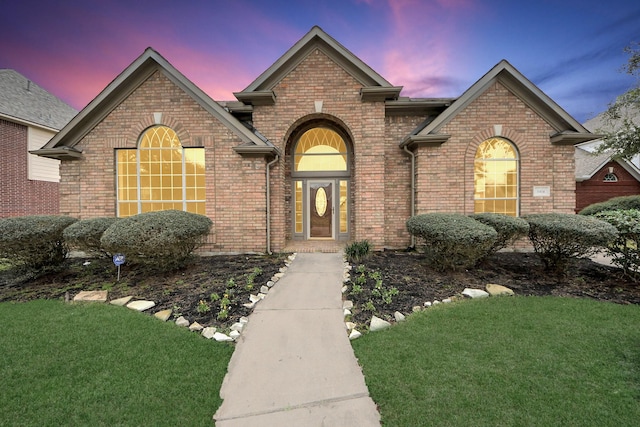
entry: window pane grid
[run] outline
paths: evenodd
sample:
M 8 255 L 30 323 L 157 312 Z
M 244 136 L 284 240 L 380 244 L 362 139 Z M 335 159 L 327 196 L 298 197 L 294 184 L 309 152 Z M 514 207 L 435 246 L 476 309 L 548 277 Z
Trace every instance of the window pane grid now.
M 475 213 L 490 212 L 517 216 L 517 211 L 519 194 L 518 181 L 518 167 L 517 152 L 510 142 L 501 138 L 491 138 L 480 145 L 477 150 L 475 164 L 475 187 L 474 196 L 475 202 L 474 209 Z
M 117 155 L 118 216 L 123 217 L 151 211 L 174 209 L 204 214 L 205 210 L 204 148 L 183 148 L 173 130 L 163 126 L 157 126 L 146 131 L 137 150 L 118 150 Z

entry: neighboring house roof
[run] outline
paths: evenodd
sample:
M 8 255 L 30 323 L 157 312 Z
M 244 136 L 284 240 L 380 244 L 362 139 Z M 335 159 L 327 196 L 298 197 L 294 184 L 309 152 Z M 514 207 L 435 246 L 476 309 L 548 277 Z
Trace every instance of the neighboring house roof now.
M 603 143 L 602 139 L 595 140 L 576 145 L 575 150 L 575 163 L 576 167 L 575 174 L 577 182 L 588 180 L 603 167 L 611 161 L 615 161 L 631 174 L 634 178 L 640 182 L 640 172 L 638 156 L 636 156 L 631 161 L 620 158 L 614 158 L 611 153 L 596 153 L 597 147 Z M 618 126 L 620 122 L 610 122 L 604 119 L 604 113 L 601 113 L 584 123 L 584 127 L 592 131 L 596 131 L 601 132 Z M 637 121 L 639 117 L 634 117 L 633 120 Z
M 254 105 L 272 105 L 275 101 L 274 87 L 299 64 L 317 49 L 323 52 L 363 85 L 361 96 L 363 100 L 377 100 L 382 101 L 390 99 L 397 99 L 402 88 L 392 85 L 370 67 L 324 31 L 319 26 L 315 26 L 281 57 L 246 88 L 242 91 L 233 93 L 239 101 Z
M 277 154 L 277 148 L 266 139 L 259 136 L 246 126 L 189 80 L 152 48 L 148 48 L 136 60 L 119 75 L 69 123 L 41 149 L 32 152 L 41 156 L 62 159 L 76 159 L 81 157 L 81 153 L 75 147 L 96 125 L 133 92 L 149 77 L 158 70 L 199 104 L 203 108 L 215 117 L 237 136 L 242 140 L 241 144 L 234 148 L 240 154 Z
M 608 163 L 612 161 L 616 162 L 636 179 L 640 182 L 640 169 L 630 162 L 623 159 L 615 159 L 608 153 L 594 153 L 579 146 L 575 146 L 575 163 L 576 167 L 575 171 L 576 181 L 581 182 L 590 179 Z
M 6 117 L 56 130 L 60 130 L 77 114 L 76 110 L 14 70 L 8 69 L 0 69 L 0 116 Z
M 502 60 L 475 83 L 437 117 L 425 127 L 417 129 L 401 142 L 400 147 L 417 144 L 440 144 L 448 140 L 450 136 L 440 132 L 444 126 L 452 120 L 465 108 L 489 88 L 497 80 L 550 124 L 555 131 L 550 137 L 553 144 L 575 144 L 595 139 L 599 136 L 592 134 L 522 74 L 506 60 Z

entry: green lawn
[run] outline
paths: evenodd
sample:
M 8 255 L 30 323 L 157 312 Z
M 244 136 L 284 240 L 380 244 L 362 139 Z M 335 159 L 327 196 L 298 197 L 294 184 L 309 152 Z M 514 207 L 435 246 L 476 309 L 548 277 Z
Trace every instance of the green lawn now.
M 67 304 L 57 301 L 36 301 L 28 303 L 0 303 L 0 426 L 57 426 L 66 425 L 89 426 L 211 426 L 213 415 L 221 403 L 219 390 L 233 350 L 233 346 L 207 340 L 185 329 L 127 309 L 103 304 Z
M 406 322 L 387 330 L 368 334 L 352 343 L 363 369 L 371 396 L 379 406 L 384 426 L 637 426 L 640 419 L 640 307 L 565 298 L 506 297 L 476 300 L 438 306 L 409 317 Z

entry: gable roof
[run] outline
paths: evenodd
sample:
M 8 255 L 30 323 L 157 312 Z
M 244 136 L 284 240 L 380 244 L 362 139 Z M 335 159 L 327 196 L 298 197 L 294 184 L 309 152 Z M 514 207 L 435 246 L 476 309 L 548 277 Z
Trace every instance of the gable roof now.
M 8 69 L 0 69 L 0 115 L 12 119 L 49 128 L 56 131 L 61 129 L 77 114 L 76 110 L 14 70 Z
M 81 157 L 81 152 L 74 148 L 81 140 L 85 136 L 113 110 L 155 72 L 159 71 L 191 97 L 203 108 L 216 118 L 242 140 L 237 152 L 260 154 L 277 153 L 277 148 L 267 140 L 261 138 L 244 125 L 183 75 L 156 51 L 149 47 L 78 114 L 53 138 L 42 149 L 33 151 L 36 155 L 60 159 L 72 159 Z
M 400 147 L 423 143 L 433 143 L 440 144 L 448 140 L 449 135 L 441 134 L 441 129 L 452 120 L 465 108 L 487 90 L 494 82 L 498 81 L 551 125 L 556 132 L 550 136 L 552 144 L 575 144 L 598 138 L 600 136 L 592 134 L 529 80 L 507 61 L 502 60 L 468 89 L 443 112 L 424 128 L 416 130 L 401 142 Z
M 575 146 L 575 177 L 577 182 L 581 182 L 590 179 L 608 163 L 612 161 L 616 162 L 624 169 L 632 175 L 636 180 L 640 182 L 640 169 L 631 162 L 624 159 L 617 158 L 613 158 L 610 153 L 595 153 L 584 149 L 579 146 Z
M 275 95 L 272 90 L 277 84 L 309 55 L 318 49 L 325 54 L 363 85 L 361 96 L 363 100 L 376 100 L 397 99 L 402 87 L 393 86 L 385 79 L 341 44 L 325 32 L 319 26 L 315 26 L 283 55 L 246 88 L 242 91 L 234 93 L 237 99 L 242 102 L 255 105 L 272 105 L 275 101 Z

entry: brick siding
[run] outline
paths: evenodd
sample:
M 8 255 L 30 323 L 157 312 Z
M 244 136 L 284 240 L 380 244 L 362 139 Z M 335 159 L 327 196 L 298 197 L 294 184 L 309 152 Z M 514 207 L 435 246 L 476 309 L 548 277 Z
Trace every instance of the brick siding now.
M 0 179 L 2 183 L 0 187 L 0 218 L 30 215 L 46 215 L 59 214 L 59 187 L 57 182 L 38 181 L 28 179 L 28 130 L 27 126 L 0 119 L 0 142 L 2 146 L 3 153 L 0 157 Z
M 640 183 L 627 171 L 622 166 L 616 162 L 608 162 L 588 180 L 576 183 L 576 205 L 575 209 L 577 213 L 584 208 L 594 203 L 602 202 L 614 197 L 636 195 L 640 195 Z M 609 172 L 609 167 L 613 167 L 613 172 L 618 178 L 618 182 L 604 182 L 603 179 Z

